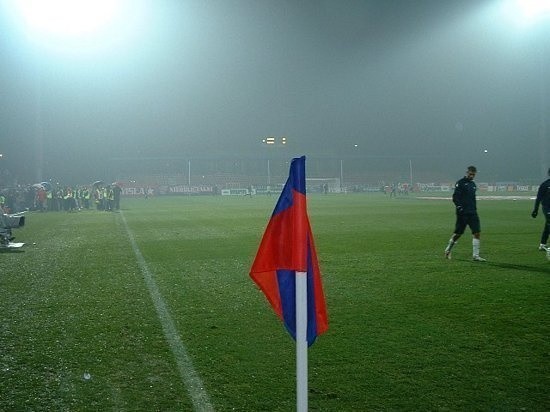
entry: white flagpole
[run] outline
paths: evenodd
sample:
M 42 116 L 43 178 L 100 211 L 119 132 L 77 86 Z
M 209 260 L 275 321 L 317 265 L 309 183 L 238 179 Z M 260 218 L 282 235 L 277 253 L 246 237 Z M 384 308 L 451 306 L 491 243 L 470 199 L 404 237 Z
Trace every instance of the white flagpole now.
M 307 334 L 307 272 L 296 272 L 296 278 L 295 282 L 296 286 L 296 371 L 297 387 L 297 412 L 307 412 L 308 408 L 308 357 Z

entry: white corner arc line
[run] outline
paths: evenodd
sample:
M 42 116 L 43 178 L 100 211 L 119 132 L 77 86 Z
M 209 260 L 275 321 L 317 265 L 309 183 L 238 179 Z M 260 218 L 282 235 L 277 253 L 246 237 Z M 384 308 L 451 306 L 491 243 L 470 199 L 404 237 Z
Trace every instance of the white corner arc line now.
M 195 369 L 177 330 L 160 292 L 143 256 L 127 224 L 124 214 L 120 210 L 120 215 L 138 263 L 142 272 L 148 290 L 152 299 L 166 339 L 176 360 L 181 377 L 184 384 L 192 401 L 195 411 L 206 412 L 214 411 L 213 407 L 207 394 L 202 381 Z

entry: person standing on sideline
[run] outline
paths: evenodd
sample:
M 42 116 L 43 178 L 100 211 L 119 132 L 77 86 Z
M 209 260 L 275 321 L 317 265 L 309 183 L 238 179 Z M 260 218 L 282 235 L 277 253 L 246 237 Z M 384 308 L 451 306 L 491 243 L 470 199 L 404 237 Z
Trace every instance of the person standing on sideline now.
M 477 171 L 476 166 L 469 166 L 464 177 L 456 182 L 454 192 L 452 198 L 456 211 L 456 220 L 454 232 L 450 239 L 444 253 L 446 259 L 451 259 L 451 250 L 465 231 L 466 227 L 469 226 L 473 235 L 472 243 L 473 251 L 473 260 L 482 262 L 487 260 L 479 256 L 480 246 L 480 234 L 481 230 L 479 217 L 477 213 L 476 200 L 476 193 L 477 187 L 474 181 Z
M 550 178 L 541 183 L 539 187 L 533 210 L 531 214 L 532 218 L 536 218 L 538 214 L 539 207 L 542 203 L 542 210 L 544 214 L 545 220 L 545 225 L 541 237 L 539 247 L 539 251 L 547 251 L 547 257 L 550 261 L 550 248 L 547 247 L 547 243 L 550 233 Z M 550 176 L 550 167 L 548 171 L 548 176 Z

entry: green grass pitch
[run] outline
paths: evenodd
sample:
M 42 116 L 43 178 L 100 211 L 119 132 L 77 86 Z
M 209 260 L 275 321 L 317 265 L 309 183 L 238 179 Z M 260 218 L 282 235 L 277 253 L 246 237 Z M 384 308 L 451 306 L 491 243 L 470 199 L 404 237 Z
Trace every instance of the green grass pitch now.
M 192 411 L 195 388 L 189 389 L 173 348 L 184 347 L 191 367 L 200 378 L 211 408 L 217 411 L 290 411 L 295 409 L 295 344 L 247 274 L 277 197 L 174 197 L 122 200 L 122 212 L 28 213 L 26 227 L 13 231 L 18 241 L 27 243 L 22 252 L 0 253 L 0 411 Z M 488 262 L 471 262 L 471 237 L 468 232 L 454 248 L 452 261 L 443 260 L 443 250 L 455 224 L 450 200 L 421 200 L 412 196 L 392 199 L 381 194 L 309 195 L 308 208 L 321 268 L 329 316 L 329 330 L 309 349 L 309 409 L 318 411 L 550 411 L 550 262 L 537 250 L 543 219 L 531 219 L 532 200 L 479 200 L 478 207 L 482 225 L 481 254 Z M 165 332 L 171 321 L 176 336 Z

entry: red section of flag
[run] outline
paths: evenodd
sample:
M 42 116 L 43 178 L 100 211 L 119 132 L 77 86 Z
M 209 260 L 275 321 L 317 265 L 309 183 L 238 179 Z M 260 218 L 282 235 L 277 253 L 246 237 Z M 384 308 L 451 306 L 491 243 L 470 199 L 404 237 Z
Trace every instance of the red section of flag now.
M 292 160 L 289 176 L 263 237 L 257 254 L 251 269 L 250 275 L 266 296 L 276 313 L 284 322 L 292 336 L 296 338 L 296 323 L 295 280 L 296 272 L 307 272 L 307 278 L 308 296 L 307 300 L 308 322 L 307 335 L 308 345 L 312 344 L 316 337 L 328 329 L 328 318 L 317 257 L 312 233 L 307 212 L 305 189 L 305 157 Z

